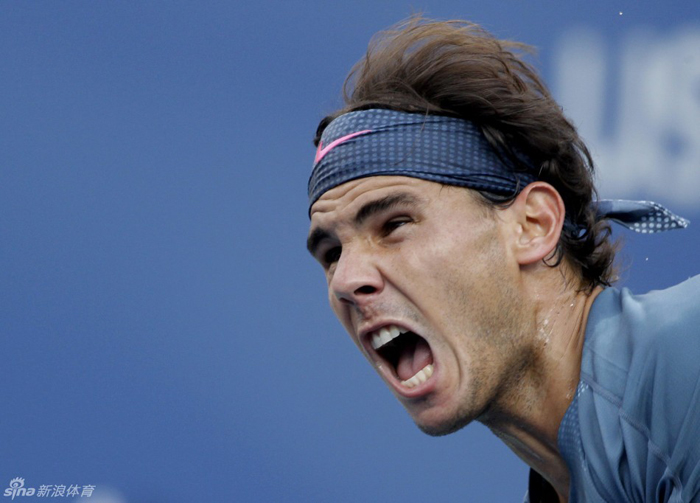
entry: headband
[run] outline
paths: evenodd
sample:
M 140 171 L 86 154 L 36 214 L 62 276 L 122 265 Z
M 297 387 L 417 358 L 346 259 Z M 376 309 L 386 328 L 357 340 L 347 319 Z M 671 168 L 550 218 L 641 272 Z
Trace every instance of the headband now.
M 479 127 L 471 121 L 451 117 L 401 112 L 385 109 L 371 109 L 343 114 L 332 121 L 324 130 L 318 145 L 312 173 L 308 183 L 309 209 L 326 191 L 349 181 L 370 176 L 394 175 L 410 177 L 514 197 L 527 185 L 537 180 L 536 169 L 529 159 L 517 153 L 518 166 L 505 155 L 496 151 L 488 141 Z M 657 203 L 646 201 L 600 200 L 595 202 L 598 217 L 610 219 L 637 232 L 648 233 L 687 227 L 690 223 Z

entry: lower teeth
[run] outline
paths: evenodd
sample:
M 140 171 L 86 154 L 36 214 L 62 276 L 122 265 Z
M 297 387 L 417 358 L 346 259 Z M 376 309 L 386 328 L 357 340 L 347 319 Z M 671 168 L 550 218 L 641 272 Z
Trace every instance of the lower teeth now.
M 409 388 L 412 388 L 421 384 L 425 382 L 433 373 L 434 368 L 433 364 L 429 364 L 410 378 L 406 380 L 401 382 L 401 384 Z

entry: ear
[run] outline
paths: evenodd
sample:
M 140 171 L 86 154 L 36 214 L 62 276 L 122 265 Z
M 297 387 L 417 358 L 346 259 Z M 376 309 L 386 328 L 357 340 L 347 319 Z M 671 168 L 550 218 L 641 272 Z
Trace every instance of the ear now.
M 517 197 L 510 209 L 514 211 L 512 215 L 517 225 L 517 233 L 512 243 L 515 257 L 520 265 L 529 265 L 549 257 L 555 250 L 560 237 L 565 216 L 565 208 L 563 200 L 557 190 L 549 184 L 544 182 L 534 182 L 525 187 Z

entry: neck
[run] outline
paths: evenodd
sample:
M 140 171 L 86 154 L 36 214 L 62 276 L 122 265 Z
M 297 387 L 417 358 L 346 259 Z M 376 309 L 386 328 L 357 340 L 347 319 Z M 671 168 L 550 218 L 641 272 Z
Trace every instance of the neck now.
M 529 289 L 525 283 L 525 298 L 533 300 L 527 311 L 534 314 L 533 321 L 528 327 L 532 353 L 531 363 L 519 372 L 514 373 L 511 385 L 505 387 L 499 397 L 480 419 L 522 459 L 549 482 L 559 495 L 560 501 L 568 501 L 569 472 L 557 444 L 558 430 L 565 413 L 572 401 L 580 378 L 580 367 L 587 317 L 594 300 L 603 289 L 599 287 L 590 292 L 579 292 L 554 268 L 544 272 L 546 280 L 542 282 L 542 277 Z

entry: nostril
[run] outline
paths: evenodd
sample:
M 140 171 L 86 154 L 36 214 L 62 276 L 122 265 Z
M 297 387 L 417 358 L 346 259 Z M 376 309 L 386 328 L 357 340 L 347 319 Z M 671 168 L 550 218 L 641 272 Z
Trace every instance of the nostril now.
M 352 305 L 356 304 L 362 301 L 367 296 L 375 293 L 379 291 L 379 289 L 370 285 L 365 285 L 354 290 L 351 294 L 339 292 L 335 292 L 335 297 L 343 304 Z

